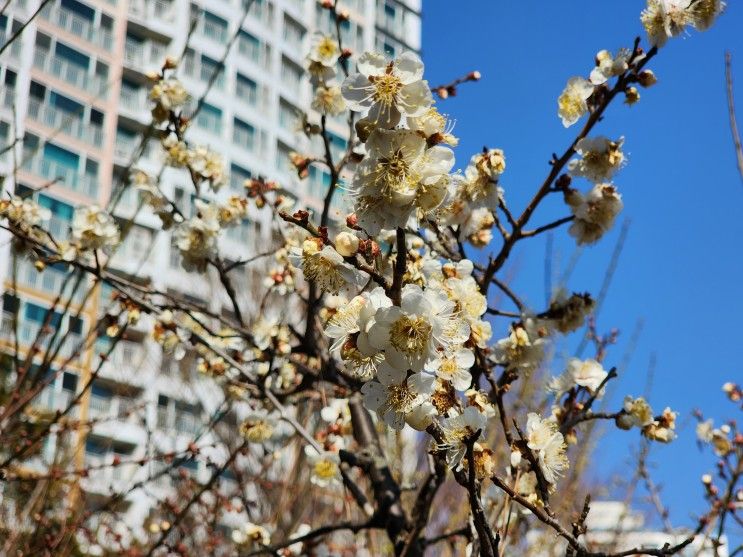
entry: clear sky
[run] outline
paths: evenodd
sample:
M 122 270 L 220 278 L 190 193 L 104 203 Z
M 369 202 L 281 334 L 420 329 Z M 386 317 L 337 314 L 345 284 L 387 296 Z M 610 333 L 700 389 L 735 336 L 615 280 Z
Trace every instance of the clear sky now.
M 600 330 L 618 327 L 621 333 L 618 344 L 610 349 L 606 366 L 620 365 L 639 319 L 644 324 L 629 366 L 616 383 L 609 399 L 612 409 L 617 409 L 624 394 L 644 394 L 652 355 L 657 358 L 649 399 L 657 413 L 667 404 L 679 412 L 679 440 L 668 446 L 653 445 L 652 459 L 675 525 L 691 525 L 690 515 L 703 510 L 700 476 L 714 468 L 714 456 L 697 450 L 691 410 L 698 406 L 717 421 L 735 412 L 720 390 L 724 381 L 742 381 L 741 342 L 743 306 L 743 183 L 737 172 L 727 115 L 724 75 L 724 51 L 732 51 L 740 118 L 743 122 L 743 4 L 734 0 L 712 30 L 670 40 L 650 66 L 660 81 L 655 87 L 641 91 L 642 98 L 636 106 L 612 105 L 593 135 L 624 136 L 628 164 L 614 179 L 626 204 L 615 230 L 596 245 L 583 251 L 567 288 L 598 293 L 624 218 L 631 220 L 626 242 L 607 298 L 598 320 Z M 508 204 L 518 213 L 546 175 L 551 152 L 563 153 L 581 125 L 565 129 L 556 113 L 556 100 L 569 77 L 589 74 L 597 50 L 629 47 L 642 30 L 639 18 L 644 0 L 571 0 L 567 2 L 485 0 L 453 2 L 430 0 L 424 2 L 423 53 L 428 81 L 437 85 L 477 68 L 483 75 L 481 82 L 462 86 L 457 97 L 440 103 L 440 109 L 456 121 L 455 134 L 462 140 L 457 150 L 457 168 L 465 167 L 470 156 L 484 145 L 505 149 L 508 167 L 502 178 Z M 536 309 L 543 309 L 545 301 L 545 241 L 544 237 L 522 243 L 508 269 L 515 286 Z M 596 480 L 627 474 L 631 448 L 637 448 L 638 430 L 607 433 L 596 456 Z M 555 267 L 564 270 L 576 247 L 564 229 L 554 235 Z M 543 224 L 568 213 L 557 195 L 550 206 L 535 215 L 532 224 Z M 577 337 L 557 355 L 556 366 L 577 344 Z M 508 321 L 496 321 L 495 334 L 502 337 Z M 574 185 L 587 190 L 588 182 L 575 181 Z

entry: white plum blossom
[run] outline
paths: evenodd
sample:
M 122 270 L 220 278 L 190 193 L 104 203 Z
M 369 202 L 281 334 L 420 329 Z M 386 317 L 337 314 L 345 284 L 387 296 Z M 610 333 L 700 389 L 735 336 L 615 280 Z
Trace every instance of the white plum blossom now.
M 575 386 L 584 387 L 592 394 L 602 395 L 596 392 L 609 374 L 598 361 L 591 359 L 581 360 L 577 358 L 571 358 L 568 362 L 566 370 L 561 376 L 554 378 L 550 385 L 550 390 L 559 393 L 563 393 Z
M 330 349 L 340 357 L 347 372 L 360 378 L 367 379 L 373 375 L 378 365 L 385 357 L 380 352 L 370 344 L 368 334 L 375 321 L 376 314 L 379 309 L 392 306 L 392 302 L 386 295 L 380 286 L 369 292 L 365 292 L 353 298 L 348 304 L 339 308 L 329 321 L 324 331 L 325 336 L 335 339 Z
M 624 162 L 624 155 L 621 149 L 624 141 L 621 137 L 614 141 L 602 136 L 592 138 L 582 138 L 576 145 L 575 149 L 582 157 L 571 160 L 568 166 L 571 176 L 584 177 L 596 183 L 610 181 L 616 171 L 620 169 Z
M 149 96 L 150 100 L 155 103 L 152 111 L 153 117 L 157 122 L 163 122 L 167 120 L 171 111 L 184 107 L 190 97 L 187 91 L 183 85 L 177 78 L 169 77 L 170 78 L 161 79 L 152 86 Z
M 187 271 L 195 270 L 204 271 L 209 258 L 216 254 L 218 236 L 221 230 L 219 222 L 219 207 L 215 204 L 205 202 L 197 199 L 195 203 L 196 213 L 192 218 L 179 224 L 174 233 L 174 243 L 180 251 L 182 258 L 182 265 Z
M 0 217 L 4 217 L 12 224 L 23 230 L 29 230 L 33 227 L 39 226 L 43 222 L 51 219 L 51 211 L 41 206 L 30 198 L 23 198 L 19 196 L 13 196 L 9 199 L 5 200 L 0 200 Z
M 587 101 L 593 92 L 594 86 L 587 80 L 581 77 L 571 77 L 562 93 L 558 99 L 558 114 L 561 118 L 564 126 L 568 127 L 576 123 L 588 110 L 588 105 Z
M 340 48 L 336 39 L 322 33 L 318 32 L 313 34 L 311 48 L 307 58 L 307 67 L 310 78 L 313 85 L 319 85 L 327 82 L 335 77 L 336 73 L 336 66 L 341 53 Z
M 569 465 L 565 452 L 566 448 L 563 435 L 558 430 L 557 422 L 547 419 L 542 419 L 537 413 L 528 413 L 525 432 L 528 448 L 534 452 L 545 480 L 551 484 L 555 484 L 558 477 Z
M 434 377 L 426 373 L 415 373 L 406 378 L 406 372 L 394 368 L 384 362 L 377 368 L 377 380 L 365 383 L 362 387 L 364 405 L 371 411 L 376 412 L 380 419 L 390 427 L 397 430 L 403 429 L 407 416 L 414 412 L 417 407 L 429 401 L 434 387 Z M 416 415 L 416 419 L 420 417 Z
M 341 51 L 337 41 L 334 37 L 318 32 L 313 34 L 310 51 L 309 50 L 308 58 L 313 61 L 318 62 L 327 67 L 335 67 L 338 61 Z
M 210 187 L 213 191 L 217 191 L 226 182 L 226 178 L 223 161 L 221 155 L 203 146 L 198 146 L 188 152 L 188 166 L 198 179 L 208 182 Z
M 452 135 L 453 125 L 446 116 L 441 114 L 435 106 L 432 106 L 419 116 L 411 116 L 407 118 L 407 124 L 410 129 L 419 133 L 433 144 L 444 143 L 455 147 L 458 143 L 458 139 Z
M 113 217 L 96 205 L 77 207 L 74 213 L 72 221 L 72 239 L 77 248 L 82 251 L 113 248 L 119 241 L 119 229 Z
M 623 208 L 621 197 L 614 186 L 610 184 L 597 184 L 585 195 L 575 190 L 569 190 L 565 196 L 568 204 L 575 218 L 569 229 L 570 235 L 574 237 L 579 245 L 593 243 L 599 240 L 612 226 L 616 217 Z
M 306 280 L 316 283 L 318 287 L 324 291 L 336 294 L 342 289 L 348 286 L 360 286 L 363 280 L 361 273 L 345 261 L 343 257 L 332 247 L 328 245 L 324 246 L 320 249 L 317 242 L 311 238 L 303 242 L 302 248 L 293 248 L 291 260 L 296 265 L 301 267 Z
M 624 399 L 623 406 L 624 414 L 619 417 L 616 422 L 619 427 L 623 429 L 630 429 L 633 427 L 643 428 L 653 423 L 653 410 L 643 397 L 634 398 L 628 394 Z
M 434 358 L 434 359 L 425 365 L 425 370 L 433 373 L 439 378 L 450 382 L 455 389 L 459 391 L 465 391 L 469 388 L 472 381 L 472 377 L 469 371 L 475 361 L 474 353 L 470 350 L 466 348 L 460 348 L 449 354 L 443 354 Z
M 347 77 L 342 84 L 342 93 L 351 110 L 358 112 L 369 111 L 366 119 L 380 127 L 392 128 L 400 122 L 401 116 L 414 117 L 422 115 L 432 104 L 432 96 L 427 82 L 422 79 L 424 67 L 419 57 L 411 52 L 403 52 L 395 61 L 388 61 L 381 53 L 365 52 L 357 61 L 358 72 Z
M 239 545 L 246 545 L 249 547 L 256 547 L 260 548 L 270 545 L 270 534 L 266 528 L 248 521 L 241 529 L 237 529 L 232 531 L 231 535 L 233 542 Z
M 427 147 L 425 138 L 410 130 L 379 130 L 372 132 L 366 143 L 367 155 L 357 168 L 351 190 L 356 199 L 355 209 L 360 225 L 370 233 L 377 234 L 382 228 L 391 229 L 405 225 L 415 207 L 421 207 L 428 211 L 435 209 L 444 199 L 448 185 L 447 175 L 454 164 L 454 155 L 451 149 L 441 146 Z
M 336 85 L 321 85 L 316 88 L 311 107 L 320 113 L 326 115 L 334 116 L 342 113 L 346 108 L 345 102 L 342 97 L 340 87 Z
M 443 291 L 434 289 L 422 290 L 418 285 L 408 284 L 402 289 L 400 306 L 391 306 L 380 309 L 375 316 L 374 322 L 369 331 L 369 343 L 384 353 L 388 364 L 416 371 L 422 370 L 425 363 L 434 360 L 440 351 L 448 352 L 468 339 L 470 330 L 468 325 L 456 312 L 456 306 Z
M 310 481 L 319 487 L 325 488 L 339 486 L 342 482 L 340 471 L 340 460 L 337 452 L 325 451 L 319 453 L 315 448 L 307 445 L 305 451 L 311 470 L 311 476 Z
M 682 34 L 688 25 L 695 27 L 698 31 L 703 31 L 709 28 L 724 9 L 725 3 L 721 0 L 648 0 L 647 6 L 641 15 L 641 21 L 646 31 L 648 39 L 653 46 L 660 47 L 664 46 L 668 39 Z
M 614 58 L 608 50 L 599 51 L 596 56 L 596 66 L 592 71 L 590 75 L 590 81 L 595 85 L 601 85 L 611 78 L 623 74 L 628 68 L 628 62 L 630 54 L 629 50 L 623 49 Z
M 450 468 L 457 469 L 461 466 L 461 462 L 466 453 L 466 442 L 472 439 L 477 432 L 481 432 L 480 438 L 484 437 L 483 435 L 487 421 L 486 416 L 473 406 L 467 406 L 461 414 L 457 414 L 442 421 L 442 430 L 444 438 L 444 443 L 438 446 L 446 451 L 446 461 Z
M 541 337 L 539 332 L 532 319 L 528 319 L 523 323 L 511 325 L 509 336 L 496 342 L 494 352 L 498 363 L 505 364 L 510 367 L 522 369 L 528 373 L 536 368 L 540 363 L 544 355 L 545 339 Z

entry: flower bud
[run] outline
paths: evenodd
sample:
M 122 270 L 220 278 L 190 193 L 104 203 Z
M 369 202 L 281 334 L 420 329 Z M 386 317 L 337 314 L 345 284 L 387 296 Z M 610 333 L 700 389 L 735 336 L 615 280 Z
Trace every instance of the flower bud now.
M 657 79 L 652 70 L 644 70 L 639 73 L 638 78 L 638 83 L 643 87 L 649 87 L 657 83 Z
M 634 87 L 628 87 L 625 91 L 625 104 L 630 106 L 636 103 L 640 100 L 640 95 L 638 90 Z
M 335 243 L 336 251 L 341 255 L 345 257 L 351 257 L 357 253 L 359 245 L 359 238 L 355 235 L 346 231 L 341 231 L 335 238 Z
M 468 80 L 472 81 L 476 81 L 480 79 L 481 79 L 481 74 L 480 72 L 475 70 L 475 71 L 470 72 L 467 77 Z
M 170 56 L 166 56 L 163 66 L 163 69 L 167 70 L 169 69 L 173 69 L 177 68 L 178 62 L 178 61 L 175 57 L 168 55 Z

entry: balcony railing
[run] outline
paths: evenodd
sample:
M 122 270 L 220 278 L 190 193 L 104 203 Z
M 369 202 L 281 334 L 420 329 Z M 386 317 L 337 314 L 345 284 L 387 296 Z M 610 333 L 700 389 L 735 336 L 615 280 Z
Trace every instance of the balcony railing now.
M 148 97 L 147 92 L 143 89 L 139 89 L 135 90 L 130 88 L 126 88 L 122 87 L 120 91 L 120 104 L 126 108 L 133 111 L 140 111 L 145 110 L 148 106 Z
M 80 173 L 78 170 L 41 156 L 34 156 L 23 165 L 25 169 L 35 173 L 50 181 L 56 180 L 60 182 L 63 186 L 89 197 L 96 197 L 98 185 L 96 176 Z
M 2 88 L 4 89 L 0 93 L 1 101 L 3 106 L 7 108 L 11 108 L 15 102 L 15 88 L 13 87 Z
M 41 12 L 43 18 L 68 31 L 75 36 L 81 37 L 88 41 L 109 51 L 112 49 L 113 37 L 111 30 L 98 27 L 92 21 L 59 6 L 53 6 Z
M 30 117 L 46 126 L 99 147 L 103 145 L 103 131 L 101 127 L 90 123 L 85 123 L 80 115 L 59 110 L 36 99 L 30 99 L 28 110 Z
M 17 62 L 20 56 L 22 49 L 22 42 L 19 40 L 15 40 L 10 46 L 10 48 L 3 53 L 2 56 L 4 58 L 11 58 Z M 0 33 L 0 45 L 5 44 L 9 38 L 5 32 Z
M 91 94 L 105 97 L 107 93 L 106 88 L 106 81 L 98 75 L 89 75 L 87 68 L 82 67 L 56 55 L 53 55 L 46 51 L 38 49 L 34 53 L 34 66 L 55 76 L 78 88 L 82 89 Z
M 125 45 L 124 59 L 127 64 L 142 72 L 151 70 L 153 65 L 155 67 L 161 66 L 164 60 L 166 47 L 161 44 L 153 42 L 149 43 L 139 43 L 132 41 L 127 41 Z
M 0 338 L 7 341 L 11 340 L 13 334 L 15 329 L 13 321 L 13 313 L 3 311 L 0 315 Z
M 173 22 L 173 3 L 165 0 L 133 0 L 129 2 L 129 13 L 130 15 L 143 20 L 149 20 L 153 17 L 167 23 Z
M 54 215 L 53 214 L 45 226 L 56 241 L 65 240 L 69 237 L 70 231 L 70 221 Z

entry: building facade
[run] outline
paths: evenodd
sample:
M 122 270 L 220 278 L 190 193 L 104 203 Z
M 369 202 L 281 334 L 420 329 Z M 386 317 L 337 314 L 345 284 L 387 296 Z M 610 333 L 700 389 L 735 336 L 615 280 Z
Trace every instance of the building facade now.
M 204 100 L 187 136 L 192 143 L 209 146 L 222 155 L 229 179 L 219 195 L 242 194 L 245 179 L 259 176 L 278 181 L 301 205 L 320 210 L 330 176 L 318 168 L 305 180 L 298 180 L 287 159 L 291 151 L 306 152 L 316 148 L 296 132 L 297 113 L 310 111 L 311 91 L 303 66 L 313 30 L 335 31 L 330 12 L 312 0 L 51 0 L 0 58 L 0 142 L 8 146 L 0 157 L 0 168 L 5 190 L 31 196 L 52 212 L 47 227 L 56 238 L 65 238 L 75 206 L 95 204 L 108 208 L 122 223 L 123 239 L 109 266 L 121 274 L 146 282 L 159 291 L 177 293 L 208 305 L 215 311 L 230 311 L 217 281 L 184 271 L 170 233 L 161 231 L 158 217 L 143 209 L 126 175 L 134 167 L 160 177 L 161 188 L 187 216 L 192 209 L 190 184 L 184 172 L 165 168 L 158 140 L 145 140 L 150 122 L 147 73 L 158 70 L 168 54 L 179 60 L 177 74 L 194 98 Z M 4 290 L 0 349 L 9 352 L 15 334 L 23 350 L 35 341 L 54 298 L 62 291 L 71 297 L 71 312 L 51 316 L 52 329 L 66 333 L 50 371 L 54 376 L 36 403 L 51 409 L 63 409 L 84 390 L 74 411 L 80 418 L 97 420 L 91 431 L 82 437 L 75 458 L 87 466 L 138 459 L 157 451 L 182 450 L 220 409 L 221 392 L 198 377 L 193 361 L 178 362 L 164 357 L 149 336 L 147 320 L 131 328 L 104 362 L 105 342 L 87 343 L 93 325 L 110 303 L 110 291 L 100 288 L 91 291 L 64 267 L 50 266 L 40 273 L 29 260 L 12 257 L 6 234 L 0 248 L 0 273 Z M 355 53 L 376 49 L 393 56 L 405 50 L 421 50 L 421 0 L 340 0 L 339 5 L 350 14 L 341 29 L 343 45 Z M 252 214 L 241 226 L 225 231 L 220 252 L 233 259 L 255 255 L 271 236 L 269 224 L 261 214 Z M 101 469 L 82 481 L 89 501 L 108 493 L 112 485 L 119 490 L 154 473 L 154 466 L 127 465 Z M 0 18 L 0 45 L 5 43 L 39 7 L 39 0 L 13 0 Z M 154 494 L 135 490 L 127 498 L 127 516 L 140 523 Z M 332 149 L 345 151 L 348 129 L 344 118 L 329 118 Z M 238 286 L 249 314 L 255 308 L 251 285 L 263 277 L 246 269 Z M 209 476 L 202 461 L 188 461 L 181 465 L 198 478 Z M 44 453 L 50 459 L 57 449 L 51 439 Z M 40 344 L 55 342 L 48 333 Z M 157 487 L 168 490 L 167 477 Z

